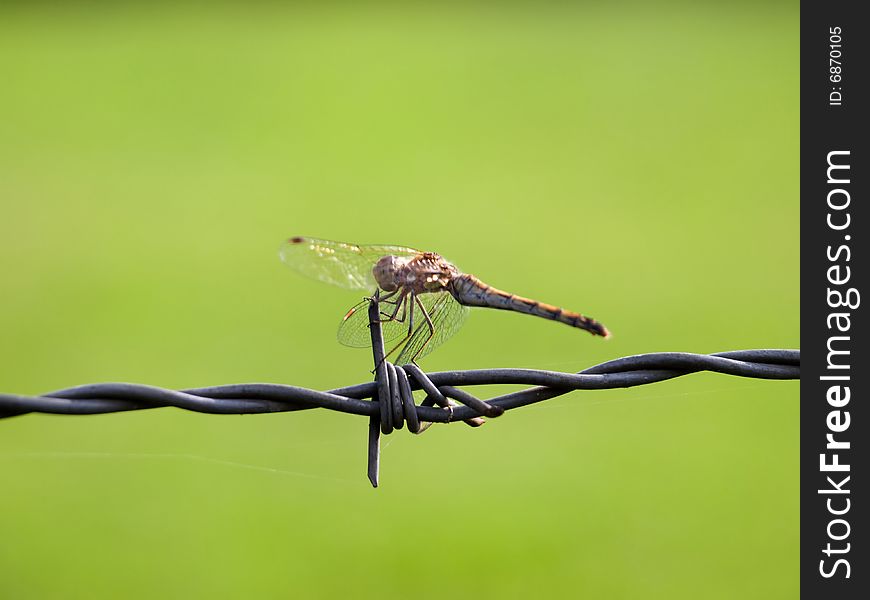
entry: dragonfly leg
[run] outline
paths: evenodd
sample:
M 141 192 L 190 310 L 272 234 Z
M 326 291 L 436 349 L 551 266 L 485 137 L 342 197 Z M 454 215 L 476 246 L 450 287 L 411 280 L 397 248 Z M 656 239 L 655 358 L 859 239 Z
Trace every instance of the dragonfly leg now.
M 401 296 L 399 299 L 393 299 L 396 294 L 399 293 L 399 289 L 381 296 L 380 294 L 376 295 L 376 299 L 379 304 L 385 304 L 396 305 L 402 300 Z
M 424 349 L 433 338 L 435 333 L 434 325 L 424 306 L 417 296 L 414 296 L 413 301 L 417 303 L 423 316 L 425 319 L 429 328 L 429 335 L 423 344 L 414 355 L 411 360 L 412 363 L 416 364 L 416 358 L 421 354 Z
M 382 295 L 380 289 L 377 289 L 372 297 L 364 297 L 363 300 L 370 302 L 377 302 L 379 306 L 382 304 L 386 304 L 397 305 L 401 298 L 398 300 L 391 300 L 400 290 L 395 290 Z M 386 313 L 381 312 L 380 314 L 387 316 Z
M 367 297 L 363 300 L 370 300 L 374 299 L 380 302 L 387 302 L 392 303 L 394 302 L 389 302 L 392 297 L 396 295 L 399 291 L 398 289 L 391 292 L 387 292 L 382 295 L 380 289 L 377 289 L 373 297 Z
M 396 305 L 391 315 L 383 312 L 379 313 L 386 319 L 380 319 L 380 322 L 387 322 L 391 321 L 404 322 L 406 317 L 407 305 L 407 295 L 403 295 L 398 300 L 388 303 Z M 402 310 L 402 314 L 401 319 L 397 317 L 400 307 Z
M 391 355 L 404 345 L 407 340 L 410 339 L 413 333 L 414 325 L 414 304 L 417 299 L 416 295 L 412 292 L 406 296 L 404 304 L 406 306 L 411 305 L 407 310 L 407 314 L 408 315 L 403 314 L 403 321 L 407 315 L 407 317 L 409 325 L 407 333 L 385 356 L 385 358 Z

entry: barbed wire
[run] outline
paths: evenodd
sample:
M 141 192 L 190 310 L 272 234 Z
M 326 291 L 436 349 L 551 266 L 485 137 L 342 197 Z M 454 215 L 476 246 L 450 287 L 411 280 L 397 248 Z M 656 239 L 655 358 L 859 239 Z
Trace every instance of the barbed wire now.
M 373 301 L 369 309 L 375 366 L 375 381 L 324 391 L 288 385 L 260 383 L 236 384 L 178 390 L 133 383 L 94 383 L 58 390 L 37 396 L 0 393 L 0 418 L 36 413 L 87 415 L 170 407 L 211 414 L 249 414 L 283 412 L 320 408 L 369 417 L 368 475 L 373 487 L 378 485 L 380 434 L 388 434 L 406 424 L 412 433 L 421 433 L 429 424 L 463 421 L 472 426 L 482 425 L 485 417 L 498 417 L 506 411 L 554 398 L 573 391 L 624 388 L 646 385 L 702 371 L 761 379 L 783 380 L 800 379 L 800 351 L 773 349 L 744 350 L 706 354 L 662 352 L 629 356 L 599 364 L 576 373 L 531 369 L 504 368 L 450 371 L 425 373 L 415 364 L 396 366 L 385 360 L 377 304 Z M 531 385 L 535 387 L 504 394 L 484 401 L 460 387 L 497 384 Z M 421 389 L 426 395 L 419 405 L 415 404 L 413 393 Z

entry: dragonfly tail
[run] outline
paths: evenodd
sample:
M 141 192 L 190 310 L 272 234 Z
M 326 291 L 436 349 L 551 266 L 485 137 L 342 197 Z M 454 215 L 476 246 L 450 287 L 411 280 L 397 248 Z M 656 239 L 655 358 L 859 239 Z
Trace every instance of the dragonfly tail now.
M 609 337 L 610 333 L 604 325 L 593 319 L 576 312 L 565 310 L 558 307 L 499 290 L 490 286 L 471 275 L 464 274 L 451 280 L 450 292 L 460 304 L 514 311 L 560 322 L 605 338 Z

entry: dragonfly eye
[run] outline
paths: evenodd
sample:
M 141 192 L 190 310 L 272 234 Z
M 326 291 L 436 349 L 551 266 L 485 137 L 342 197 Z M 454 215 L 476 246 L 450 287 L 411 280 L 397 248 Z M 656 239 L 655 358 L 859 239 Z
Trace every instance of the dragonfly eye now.
M 397 257 L 393 256 L 384 256 L 377 262 L 373 268 L 373 274 L 380 288 L 387 292 L 396 291 L 399 287 L 400 283 L 398 279 L 399 266 Z

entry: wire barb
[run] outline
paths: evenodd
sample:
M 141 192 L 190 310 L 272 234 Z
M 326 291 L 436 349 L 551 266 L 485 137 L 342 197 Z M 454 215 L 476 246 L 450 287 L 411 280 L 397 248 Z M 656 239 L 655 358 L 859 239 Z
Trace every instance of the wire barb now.
M 379 484 L 380 438 L 407 423 L 410 432 L 421 433 L 432 423 L 463 421 L 472 426 L 482 425 L 485 417 L 496 417 L 510 410 L 550 399 L 577 390 L 629 388 L 654 383 L 702 371 L 759 379 L 792 380 L 800 378 L 800 351 L 771 349 L 730 351 L 706 355 L 677 352 L 662 352 L 629 356 L 609 361 L 575 373 L 528 369 L 487 369 L 425 373 L 414 364 L 396 366 L 385 360 L 376 298 L 369 306 L 376 381 L 324 391 L 286 385 L 257 383 L 224 385 L 179 391 L 133 383 L 100 383 L 83 385 L 34 396 L 0 393 L 0 418 L 18 416 L 33 412 L 55 414 L 99 414 L 167 407 L 214 414 L 249 414 L 283 412 L 319 408 L 369 417 L 368 440 L 368 476 L 374 488 Z M 534 386 L 523 390 L 505 394 L 483 401 L 461 388 L 469 385 L 517 384 Z M 422 390 L 427 396 L 418 406 L 414 401 L 413 390 Z

